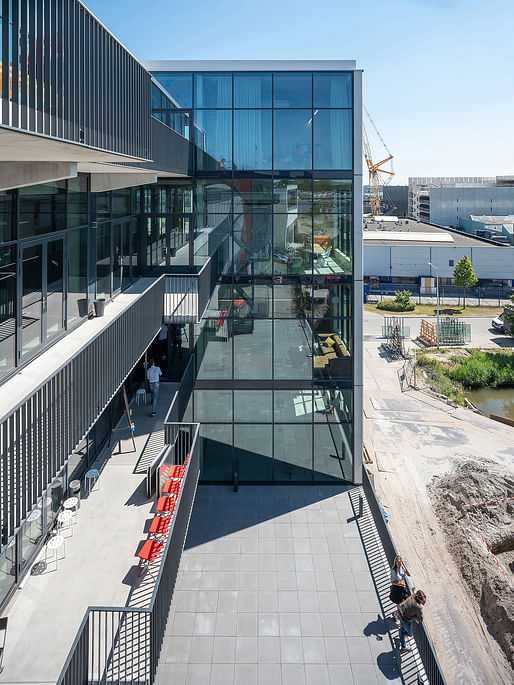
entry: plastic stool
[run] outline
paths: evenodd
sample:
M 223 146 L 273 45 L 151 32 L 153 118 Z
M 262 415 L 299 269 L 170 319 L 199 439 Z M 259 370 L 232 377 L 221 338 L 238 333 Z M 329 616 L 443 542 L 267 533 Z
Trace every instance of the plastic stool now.
M 143 407 L 146 403 L 146 390 L 142 388 L 137 390 L 136 395 L 136 405 L 138 406 L 143 405 Z

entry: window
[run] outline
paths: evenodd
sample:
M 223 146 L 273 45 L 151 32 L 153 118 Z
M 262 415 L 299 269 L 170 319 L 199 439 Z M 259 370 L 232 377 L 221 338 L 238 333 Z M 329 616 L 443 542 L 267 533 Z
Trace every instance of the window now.
M 452 267 L 454 266 L 454 260 L 449 260 L 449 266 Z

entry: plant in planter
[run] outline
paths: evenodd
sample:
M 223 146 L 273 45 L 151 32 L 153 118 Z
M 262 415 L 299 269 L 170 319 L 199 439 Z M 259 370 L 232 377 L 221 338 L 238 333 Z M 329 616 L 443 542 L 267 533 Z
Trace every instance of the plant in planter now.
M 377 308 L 382 310 L 399 312 L 412 311 L 415 309 L 415 304 L 411 298 L 411 291 L 405 290 L 400 290 L 395 292 L 395 300 L 384 300 L 377 304 Z

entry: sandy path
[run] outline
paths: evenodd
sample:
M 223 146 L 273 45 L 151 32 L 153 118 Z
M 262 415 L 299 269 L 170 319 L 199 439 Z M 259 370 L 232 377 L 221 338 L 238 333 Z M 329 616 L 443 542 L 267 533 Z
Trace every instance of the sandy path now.
M 449 685 L 465 684 L 502 685 L 514 682 L 514 675 L 501 649 L 485 628 L 478 605 L 470 595 L 451 556 L 426 491 L 427 484 L 434 475 L 445 473 L 454 461 L 472 458 L 479 460 L 485 455 L 512 469 L 514 461 L 514 443 L 512 429 L 461 409 L 455 410 L 438 400 L 416 391 L 401 392 L 397 374 L 403 363 L 387 361 L 380 352 L 381 339 L 365 334 L 364 350 L 365 370 L 364 431 L 366 444 L 374 461 L 372 468 L 378 493 L 391 515 L 390 526 L 397 545 L 411 571 L 416 586 L 427 592 L 426 620 Z M 368 322 L 368 327 L 375 329 L 376 321 Z

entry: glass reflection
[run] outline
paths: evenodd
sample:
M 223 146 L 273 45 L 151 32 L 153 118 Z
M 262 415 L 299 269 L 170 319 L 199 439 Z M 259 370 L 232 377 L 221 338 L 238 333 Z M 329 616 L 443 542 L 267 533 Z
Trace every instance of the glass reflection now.
M 12 215 L 12 199 L 13 195 L 11 191 L 0 191 L 0 242 L 8 242 L 14 239 Z
M 205 180 L 197 180 L 195 185 L 194 202 L 195 209 L 197 216 L 216 213 L 223 214 L 227 214 L 231 213 L 232 207 L 232 197 L 231 182 L 220 179 L 209 179 Z
M 192 107 L 192 74 L 184 73 L 152 73 L 153 76 L 167 92 L 170 97 L 173 104 L 178 108 L 188 109 Z
M 194 108 L 228 108 L 232 107 L 232 74 L 228 73 L 221 73 L 217 74 L 212 73 L 208 74 L 194 74 Z
M 110 297 L 111 287 L 111 224 L 108 222 L 99 225 L 96 232 L 96 298 L 106 298 Z
M 352 192 L 352 182 L 345 180 L 313 180 L 313 210 L 315 214 L 333 213 L 340 214 L 351 214 Z
M 274 378 L 282 380 L 312 380 L 312 334 L 308 322 L 304 320 L 290 319 L 279 320 L 274 321 Z
M 291 212 L 287 214 L 274 214 L 274 239 L 273 258 L 275 274 L 299 274 L 312 272 L 312 216 Z
M 200 324 L 195 325 L 197 375 L 198 379 L 227 379 L 232 377 L 232 339 L 228 334 L 228 323 L 226 319 L 227 312 L 226 308 L 221 307 L 217 318 L 204 319 Z
M 234 392 L 234 420 L 237 422 L 253 422 L 272 423 L 272 390 L 251 390 L 237 391 Z
M 235 110 L 234 115 L 234 168 L 242 170 L 258 169 L 272 169 L 272 122 L 270 110 Z
M 274 106 L 277 108 L 299 108 L 312 106 L 312 75 L 307 73 L 274 73 Z
M 272 106 L 272 78 L 271 74 L 245 73 L 235 74 L 234 75 L 234 107 L 239 108 L 267 108 Z
M 314 169 L 352 169 L 352 110 L 314 110 Z
M 312 110 L 274 110 L 274 168 L 286 170 L 305 170 L 312 169 Z
M 237 462 L 240 481 L 259 482 L 257 481 L 271 481 L 273 477 L 273 458 L 272 429 L 271 425 L 240 425 L 234 425 L 234 458 Z
M 234 216 L 234 231 L 233 236 L 234 246 L 233 250 L 234 258 L 234 275 L 255 275 L 270 274 L 272 270 L 272 214 L 249 213 Z
M 324 73 L 316 73 L 313 75 L 314 85 L 314 108 L 348 108 L 352 106 L 352 73 Z
M 15 366 L 16 316 L 16 249 L 14 245 L 10 247 L 3 247 L 0 256 L 0 376 Z
M 272 375 L 272 360 L 271 320 L 254 318 L 246 308 L 242 307 L 234 310 L 234 315 L 232 321 L 229 320 L 234 338 L 234 379 L 270 379 Z
M 196 167 L 198 171 L 228 170 L 232 169 L 232 110 L 200 110 L 195 112 L 195 133 Z
M 42 289 L 43 249 L 42 244 L 24 248 L 23 252 L 22 277 L 22 354 L 24 355 L 34 350 L 42 341 L 42 302 L 43 294 Z
M 47 303 L 46 326 L 46 337 L 49 338 L 58 334 L 64 329 L 63 314 L 64 280 L 63 241 L 58 241 L 52 241 L 47 244 Z
M 282 424 L 275 424 L 274 429 L 274 480 L 279 481 L 307 481 L 312 480 L 312 425 L 302 425 L 297 423 L 292 425 Z

